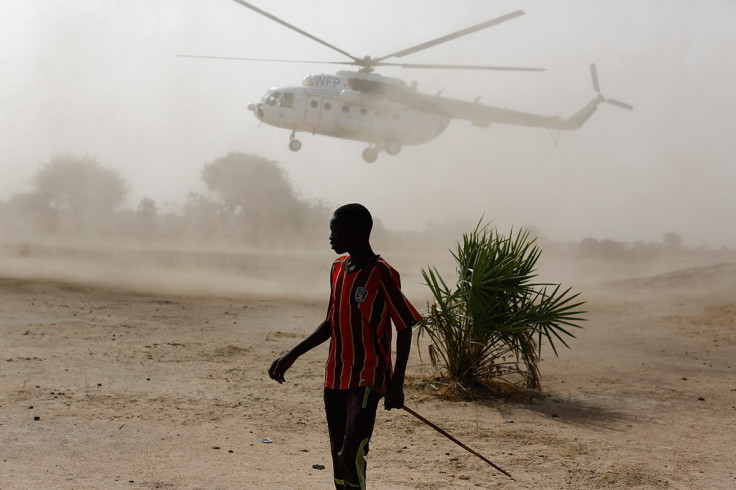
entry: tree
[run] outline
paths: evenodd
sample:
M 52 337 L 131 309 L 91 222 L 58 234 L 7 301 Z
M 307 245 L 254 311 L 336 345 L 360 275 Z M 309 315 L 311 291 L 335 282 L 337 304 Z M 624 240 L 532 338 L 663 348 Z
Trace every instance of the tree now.
M 188 233 L 200 239 L 205 239 L 220 238 L 223 232 L 226 228 L 226 217 L 221 216 L 222 204 L 207 196 L 194 192 L 190 192 L 183 210 L 182 224 Z
M 234 207 L 240 206 L 247 212 L 262 212 L 265 204 L 283 200 L 292 202 L 296 200 L 291 186 L 282 169 L 274 162 L 253 154 L 235 153 L 230 153 L 226 156 L 218 159 L 204 167 L 202 173 L 202 178 L 210 191 L 216 193 L 222 198 L 226 205 Z
M 495 229 L 479 224 L 473 232 L 464 234 L 453 255 L 457 266 L 458 277 L 454 288 L 448 286 L 436 269 L 422 270 L 422 274 L 434 297 L 433 302 L 417 328 L 417 337 L 427 335 L 430 341 L 429 352 L 433 365 L 442 367 L 444 375 L 455 384 L 469 390 L 481 386 L 492 388 L 497 380 L 518 384 L 519 376 L 525 389 L 536 391 L 540 390 L 540 374 L 538 368 L 543 340 L 547 340 L 557 356 L 556 340 L 567 346 L 562 336 L 574 337 L 567 327 L 579 328 L 578 322 L 582 320 L 579 307 L 585 303 L 576 300 L 578 294 L 570 294 L 570 289 L 562 290 L 559 285 L 531 282 L 535 276 L 535 265 L 541 253 L 526 231 L 511 233 L 508 238 L 501 236 Z
M 307 223 L 313 222 L 316 215 L 323 213 L 322 207 L 311 205 L 298 199 L 283 170 L 274 162 L 253 154 L 231 153 L 208 164 L 203 168 L 202 177 L 209 191 L 219 196 L 224 206 L 226 217 L 237 222 L 238 229 L 244 232 L 257 242 L 272 241 L 286 238 L 290 233 L 297 232 L 301 234 L 307 229 Z
M 579 250 L 582 257 L 589 258 L 596 257 L 599 253 L 599 243 L 597 239 L 591 238 L 584 238 L 579 245 Z
M 155 232 L 155 228 L 158 211 L 155 201 L 153 199 L 145 197 L 139 203 L 136 213 L 136 217 L 140 228 L 139 230 L 145 238 L 152 238 Z
M 127 191 L 125 182 L 116 171 L 102 166 L 94 158 L 87 156 L 79 158 L 58 155 L 51 158 L 50 162 L 44 165 L 36 175 L 34 181 L 34 192 L 49 208 L 58 212 L 68 213 L 77 224 L 95 222 L 107 217 L 122 203 Z
M 675 250 L 682 248 L 682 239 L 681 235 L 675 232 L 666 232 L 663 237 L 663 242 L 666 247 Z

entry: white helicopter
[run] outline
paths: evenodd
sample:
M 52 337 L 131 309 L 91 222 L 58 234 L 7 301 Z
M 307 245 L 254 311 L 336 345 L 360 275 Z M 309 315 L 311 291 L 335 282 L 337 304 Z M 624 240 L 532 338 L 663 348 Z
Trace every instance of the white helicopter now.
M 595 65 L 590 66 L 596 95 L 588 104 L 567 119 L 556 116 L 545 116 L 478 104 L 479 97 L 473 102 L 420 93 L 415 82 L 409 86 L 402 80 L 372 73 L 376 66 L 394 66 L 411 68 L 522 71 L 544 71 L 543 69 L 496 66 L 415 64 L 384 62 L 389 58 L 405 56 L 501 23 L 523 15 L 524 11 L 520 10 L 391 54 L 376 58 L 368 56 L 358 58 L 242 0 L 234 1 L 348 57 L 352 61 L 336 62 L 301 61 L 306 63 L 359 65 L 360 71 L 338 71 L 335 75 L 325 74 L 309 75 L 303 80 L 302 85 L 269 89 L 258 103 L 249 104 L 248 107 L 260 121 L 270 125 L 291 130 L 289 148 L 293 151 L 301 150 L 302 143 L 294 137 L 298 131 L 366 142 L 370 145 L 362 153 L 363 160 L 370 163 L 376 160 L 379 152 L 384 151 L 390 155 L 397 155 L 404 145 L 422 144 L 440 135 L 454 118 L 468 120 L 475 126 L 489 127 L 490 123 L 509 124 L 565 130 L 579 129 L 596 110 L 600 103 L 607 102 L 629 110 L 634 109 L 631 105 L 601 96 Z M 278 61 L 295 62 L 290 60 L 181 55 L 181 56 L 258 61 Z

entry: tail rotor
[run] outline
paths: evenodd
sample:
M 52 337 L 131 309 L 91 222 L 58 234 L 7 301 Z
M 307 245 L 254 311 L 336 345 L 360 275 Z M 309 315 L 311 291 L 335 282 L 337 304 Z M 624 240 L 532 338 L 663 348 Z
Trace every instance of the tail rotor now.
M 591 74 L 594 88 L 595 92 L 599 95 L 602 102 L 606 102 L 624 109 L 632 111 L 633 110 L 633 106 L 627 103 L 613 99 L 604 97 L 601 94 L 596 65 L 591 63 Z
M 592 79 L 595 92 L 600 94 L 600 88 L 598 79 L 597 70 L 596 64 L 591 64 L 590 66 Z

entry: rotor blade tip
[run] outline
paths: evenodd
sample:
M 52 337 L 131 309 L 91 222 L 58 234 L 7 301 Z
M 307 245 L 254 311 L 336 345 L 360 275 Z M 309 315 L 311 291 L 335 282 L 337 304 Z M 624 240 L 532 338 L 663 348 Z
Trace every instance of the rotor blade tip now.
M 605 101 L 611 104 L 622 108 L 631 111 L 633 111 L 633 106 L 630 104 L 613 99 L 610 99 L 610 98 Z

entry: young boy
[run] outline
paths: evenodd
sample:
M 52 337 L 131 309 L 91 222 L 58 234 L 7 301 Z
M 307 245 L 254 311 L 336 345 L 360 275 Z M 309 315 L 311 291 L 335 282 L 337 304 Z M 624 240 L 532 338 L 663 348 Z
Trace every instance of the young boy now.
M 284 374 L 300 355 L 330 339 L 329 354 L 325 370 L 324 401 L 330 439 L 335 485 L 337 489 L 365 488 L 366 455 L 375 420 L 376 412 L 380 396 L 364 385 L 366 381 L 386 393 L 385 409 L 402 408 L 404 401 L 403 382 L 411 345 L 411 327 L 422 318 L 401 292 L 398 272 L 372 250 L 369 241 L 372 224 L 372 218 L 368 210 L 360 204 L 349 204 L 336 209 L 330 221 L 330 245 L 339 256 L 334 262 L 331 271 L 331 291 L 327 317 L 312 334 L 287 353 L 274 361 L 269 368 L 269 377 L 280 383 L 285 381 Z M 397 332 L 395 365 L 392 372 L 391 354 L 392 320 Z

